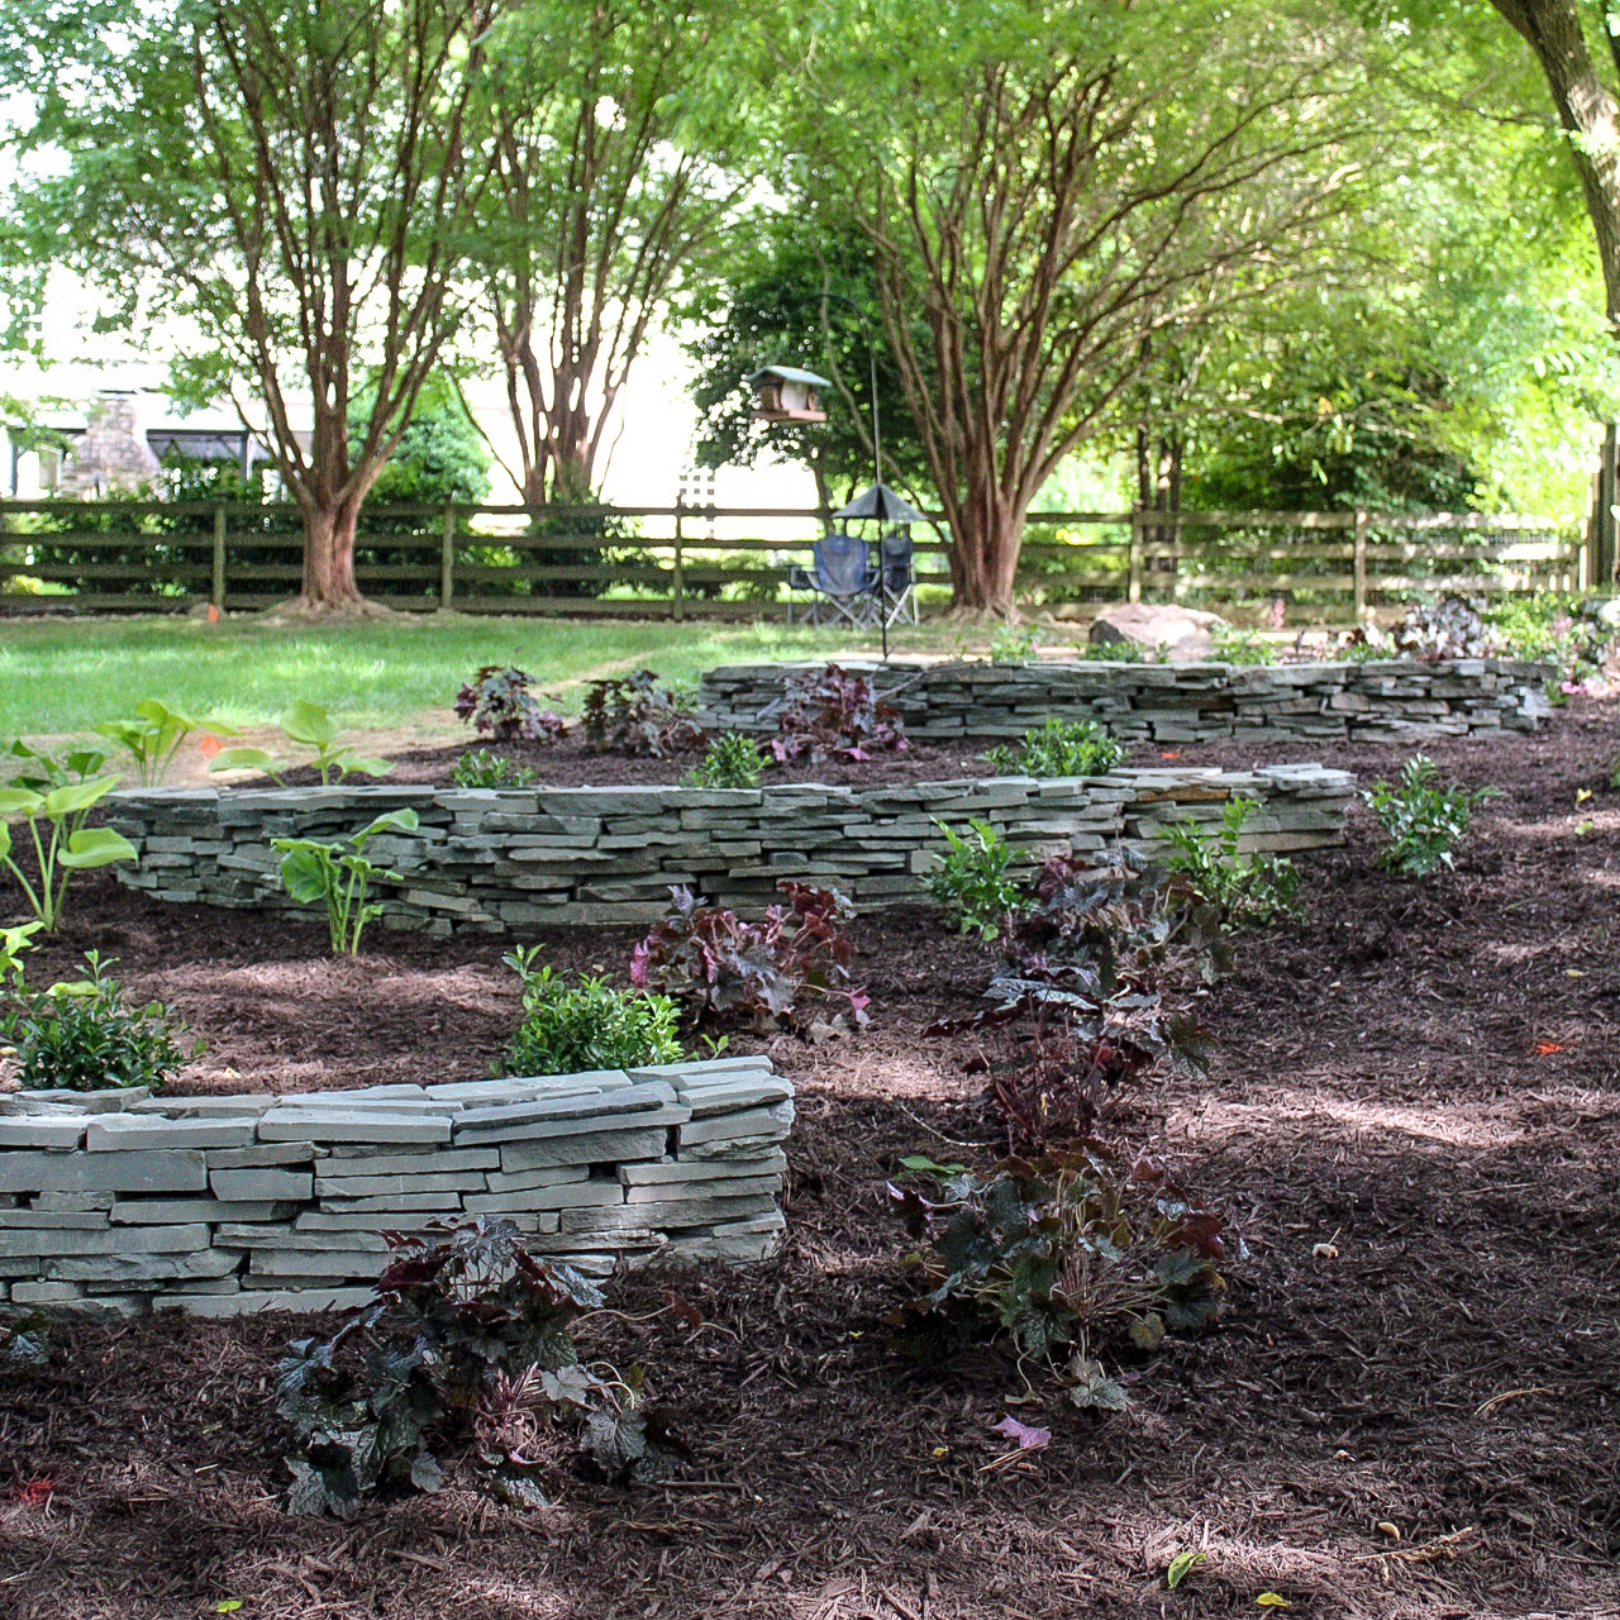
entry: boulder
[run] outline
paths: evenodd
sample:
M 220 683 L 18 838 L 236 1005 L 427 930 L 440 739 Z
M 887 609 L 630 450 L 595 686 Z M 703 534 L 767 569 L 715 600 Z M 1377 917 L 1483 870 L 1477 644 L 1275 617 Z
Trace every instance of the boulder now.
M 1116 603 L 1103 608 L 1092 622 L 1088 640 L 1095 645 L 1128 641 L 1154 654 L 1162 644 L 1173 662 L 1196 662 L 1213 658 L 1213 632 L 1226 623 L 1217 613 L 1172 604 Z

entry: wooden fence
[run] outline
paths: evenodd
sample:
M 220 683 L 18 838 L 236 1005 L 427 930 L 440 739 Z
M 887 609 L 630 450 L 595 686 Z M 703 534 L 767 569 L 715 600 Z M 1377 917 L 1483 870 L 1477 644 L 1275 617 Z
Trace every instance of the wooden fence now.
M 1589 554 L 1574 525 L 1484 514 L 1409 516 L 1353 511 L 1321 513 L 1037 513 L 1029 518 L 1019 574 L 1019 599 L 1035 607 L 1106 601 L 1268 602 L 1279 596 L 1317 618 L 1349 620 L 1418 592 L 1452 589 L 1481 593 L 1584 589 L 1592 582 Z M 786 611 L 789 569 L 803 565 L 825 515 L 807 508 L 729 508 L 678 504 L 668 507 L 570 508 L 392 506 L 366 509 L 356 549 L 357 578 L 367 596 L 400 610 L 667 617 L 776 615 Z M 0 501 L 0 609 L 173 612 L 210 602 L 223 610 L 259 609 L 297 593 L 301 575 L 301 530 L 296 509 L 284 506 L 113 501 Z M 919 594 L 925 604 L 949 599 L 948 547 L 933 526 L 915 537 Z M 767 522 L 793 537 L 757 537 Z M 753 526 L 755 536 L 718 532 Z

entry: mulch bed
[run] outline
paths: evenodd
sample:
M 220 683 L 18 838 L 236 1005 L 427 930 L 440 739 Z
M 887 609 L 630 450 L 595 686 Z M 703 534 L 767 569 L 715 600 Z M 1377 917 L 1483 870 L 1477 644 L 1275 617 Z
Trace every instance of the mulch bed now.
M 621 1491 L 558 1471 L 553 1508 L 522 1515 L 460 1489 L 366 1509 L 350 1524 L 288 1519 L 273 1384 L 275 1356 L 300 1320 L 80 1322 L 58 1328 L 50 1371 L 0 1383 L 0 1615 L 35 1620 L 205 1616 L 236 1598 L 250 1617 L 796 1617 L 805 1620 L 1257 1614 L 1262 1591 L 1311 1616 L 1591 1614 L 1619 1609 L 1620 1214 L 1614 1201 L 1620 972 L 1611 928 L 1620 876 L 1620 796 L 1606 785 L 1619 742 L 1612 709 L 1580 703 L 1538 737 L 1430 745 L 1448 773 L 1497 788 L 1453 874 L 1421 885 L 1378 875 L 1370 819 L 1357 808 L 1345 850 L 1304 858 L 1306 919 L 1240 943 L 1238 973 L 1199 999 L 1212 1053 L 1209 1078 L 1164 1077 L 1128 1098 L 1112 1128 L 1160 1147 L 1181 1177 L 1231 1214 L 1246 1242 L 1222 1325 L 1199 1339 L 1169 1342 L 1136 1370 L 1125 1414 L 1073 1412 L 1032 1368 L 1034 1405 L 1018 1366 L 989 1352 L 928 1373 L 895 1358 L 880 1329 L 898 1295 L 896 1229 L 883 1212 L 883 1184 L 900 1154 L 989 1143 L 971 1044 L 921 1038 L 925 1022 L 973 1007 L 991 957 L 916 911 L 872 915 L 854 925 L 875 1022 L 860 1040 L 771 1046 L 802 1100 L 790 1148 L 789 1243 L 773 1263 L 623 1279 L 611 1301 L 634 1318 L 656 1313 L 673 1285 L 704 1313 L 696 1333 L 670 1313 L 599 1326 L 601 1353 L 641 1363 L 700 1455 L 678 1482 Z M 508 1035 L 516 1007 L 500 941 L 381 935 L 359 963 L 328 961 L 323 930 L 281 917 L 161 907 L 89 876 L 66 936 L 29 966 L 40 984 L 92 944 L 117 955 L 132 987 L 173 1000 L 211 1047 L 187 1086 L 302 1087 L 480 1075 Z M 1182 763 L 1237 766 L 1301 757 L 1392 775 L 1407 749 L 1183 747 Z M 547 938 L 560 965 L 623 972 L 633 930 Z M 1009 1410 L 1053 1429 L 1050 1449 L 1007 1467 L 990 1426 Z M 1208 1556 L 1173 1594 L 1162 1574 L 1175 1552 L 1204 1547 Z

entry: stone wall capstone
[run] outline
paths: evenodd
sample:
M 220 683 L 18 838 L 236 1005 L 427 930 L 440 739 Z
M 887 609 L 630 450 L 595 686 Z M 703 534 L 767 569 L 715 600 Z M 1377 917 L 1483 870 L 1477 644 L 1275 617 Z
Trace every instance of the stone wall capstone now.
M 843 661 L 842 668 L 870 676 L 878 693 L 901 709 L 909 736 L 924 741 L 1015 739 L 1050 716 L 1095 721 L 1120 740 L 1162 743 L 1391 740 L 1535 730 L 1548 709 L 1543 687 L 1555 674 L 1551 666 L 1505 659 L 1472 659 L 1429 664 L 1408 660 L 1253 666 L 1207 663 L 1171 665 L 1092 661 L 970 662 Z M 822 665 L 778 663 L 720 666 L 702 675 L 698 703 L 706 724 L 715 730 L 772 731 L 792 673 Z
M 482 1214 L 512 1220 L 531 1251 L 596 1275 L 659 1256 L 744 1262 L 770 1255 L 786 1225 L 776 1201 L 786 1164 L 781 1145 L 794 1120 L 793 1086 L 763 1056 L 571 1075 L 295 1094 L 152 1098 L 144 1089 L 0 1094 L 0 1301 L 135 1314 L 160 1306 L 216 1317 L 272 1309 L 312 1311 L 363 1303 L 388 1259 L 383 1231 L 413 1231 Z
M 617 787 L 497 791 L 378 785 L 285 789 L 147 789 L 116 793 L 106 801 L 112 824 L 138 847 L 140 864 L 116 867 L 120 882 L 163 900 L 237 907 L 289 907 L 270 840 L 278 836 L 341 840 L 384 810 L 409 806 L 420 816 L 419 834 L 377 836 L 367 856 L 403 875 L 404 882 L 373 884 L 388 926 L 446 933 L 458 928 L 510 934 L 538 925 L 594 925 L 649 922 L 665 913 L 671 885 L 686 885 L 714 903 L 755 911 L 778 898 L 779 880 L 790 878 L 839 889 L 860 908 L 915 902 L 944 843 L 937 821 L 959 828 L 981 818 L 1031 856 L 1099 850 L 1116 841 L 1151 847 L 1169 818 L 1215 821 L 1234 794 L 1259 802 L 1246 827 L 1248 847 L 1281 852 L 1338 844 L 1354 782 L 1350 774 L 1309 764 L 1232 773 L 1206 769 L 1117 771 L 1098 778 L 995 778 L 862 788 L 801 784 L 747 790 Z M 318 907 L 300 913 L 324 922 Z

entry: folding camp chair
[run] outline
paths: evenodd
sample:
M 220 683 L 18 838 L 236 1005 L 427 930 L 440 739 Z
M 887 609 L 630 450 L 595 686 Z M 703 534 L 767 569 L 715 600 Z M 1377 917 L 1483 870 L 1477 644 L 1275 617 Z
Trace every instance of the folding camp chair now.
M 867 541 L 837 530 L 813 542 L 811 569 L 792 568 L 788 578 L 790 624 L 794 592 L 808 592 L 811 623 L 820 624 L 823 607 L 831 608 L 834 623 L 841 619 L 860 629 L 871 624 L 877 575 L 870 565 L 870 549 Z
M 891 626 L 897 622 L 919 623 L 916 597 L 913 543 L 908 528 L 893 530 L 882 537 L 879 543 L 879 598 L 876 609 L 883 614 L 885 626 Z

